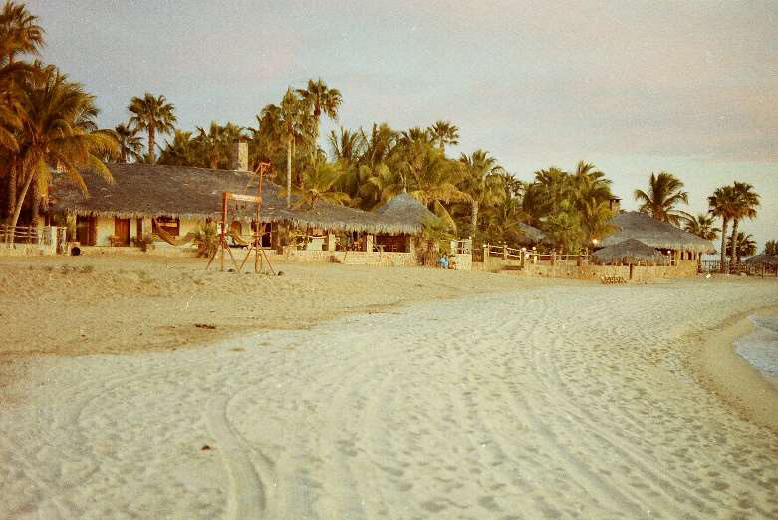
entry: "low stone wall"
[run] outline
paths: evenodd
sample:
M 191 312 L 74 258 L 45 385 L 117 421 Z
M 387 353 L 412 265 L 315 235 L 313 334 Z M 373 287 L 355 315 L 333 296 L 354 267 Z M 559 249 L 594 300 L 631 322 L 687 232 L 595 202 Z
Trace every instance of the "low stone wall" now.
M 454 263 L 454 269 L 459 270 L 472 270 L 473 268 L 472 254 L 457 254 L 450 257 L 451 261 Z
M 189 246 L 182 246 L 178 247 L 165 243 L 161 243 L 156 242 L 145 253 L 139 247 L 122 247 L 100 246 L 72 246 L 79 247 L 82 256 L 114 255 L 115 256 L 150 256 L 173 257 L 195 257 L 197 253 L 196 248 Z M 236 252 L 241 250 L 232 250 Z
M 406 266 L 413 266 L 418 264 L 414 254 L 410 253 L 393 253 L 342 251 L 320 251 L 298 250 L 295 248 L 285 247 L 281 256 L 284 260 L 306 262 L 336 262 L 354 265 Z
M 479 271 L 498 272 L 503 270 L 507 267 L 521 267 L 521 260 L 517 259 L 503 259 L 499 257 L 489 256 L 482 262 L 472 262 L 471 270 Z
M 590 264 L 581 266 L 557 263 L 553 265 L 547 264 L 529 264 L 526 271 L 519 272 L 536 276 L 592 280 L 598 280 L 604 276 L 616 276 L 632 282 L 647 282 L 658 279 L 666 278 L 696 276 L 697 271 L 696 261 L 681 261 L 676 265 L 670 266 L 632 265 L 596 265 Z
M 0 243 L 0 257 L 14 257 L 33 256 L 56 255 L 56 246 L 17 243 L 12 245 L 5 243 Z

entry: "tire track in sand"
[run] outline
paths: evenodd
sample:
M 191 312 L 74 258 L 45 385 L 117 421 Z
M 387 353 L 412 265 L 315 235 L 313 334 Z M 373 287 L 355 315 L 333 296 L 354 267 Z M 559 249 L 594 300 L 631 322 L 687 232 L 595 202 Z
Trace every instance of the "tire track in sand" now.
M 230 487 L 227 508 L 227 517 L 236 520 L 259 519 L 263 517 L 265 506 L 265 489 L 262 481 L 240 440 L 227 418 L 227 409 L 231 396 L 227 395 L 219 395 L 210 400 L 207 407 L 206 416 L 209 431 L 218 444 L 222 458 L 230 478 Z

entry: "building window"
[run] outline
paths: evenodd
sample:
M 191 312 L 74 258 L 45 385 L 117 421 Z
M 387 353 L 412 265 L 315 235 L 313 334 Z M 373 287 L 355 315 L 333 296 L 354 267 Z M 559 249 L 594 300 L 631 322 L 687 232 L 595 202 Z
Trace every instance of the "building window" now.
M 152 224 L 153 230 L 156 233 L 159 227 L 168 234 L 175 237 L 179 236 L 180 221 L 178 218 L 174 218 L 165 216 L 156 217 L 152 220 Z

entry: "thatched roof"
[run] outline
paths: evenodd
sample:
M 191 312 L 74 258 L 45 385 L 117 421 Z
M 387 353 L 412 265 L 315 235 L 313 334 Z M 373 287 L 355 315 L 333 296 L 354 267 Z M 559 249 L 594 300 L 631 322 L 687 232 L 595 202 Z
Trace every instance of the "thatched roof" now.
M 630 239 L 635 239 L 655 249 L 665 249 L 679 251 L 687 251 L 699 253 L 715 253 L 715 248 L 712 243 L 685 232 L 670 224 L 657 220 L 646 214 L 638 212 L 625 212 L 609 220 L 610 224 L 617 228 L 615 232 L 604 239 L 601 244 L 606 247 L 616 245 Z
M 592 254 L 592 259 L 598 263 L 625 263 L 625 264 L 642 262 L 644 263 L 661 264 L 667 262 L 667 258 L 657 252 L 654 248 L 634 239 L 630 239 L 618 244 L 603 248 Z
M 405 223 L 412 226 L 416 226 L 420 229 L 423 224 L 427 222 L 438 218 L 435 214 L 430 211 L 419 201 L 404 191 L 374 210 L 376 214 L 391 218 Z
M 744 263 L 751 265 L 760 265 L 764 264 L 774 266 L 778 266 L 778 255 L 770 255 L 762 254 L 760 255 L 754 256 L 745 260 Z
M 220 220 L 222 191 L 252 195 L 256 194 L 257 178 L 253 173 L 228 170 L 218 170 L 190 167 L 138 164 L 111 164 L 107 164 L 116 183 L 108 183 L 92 172 L 84 172 L 83 176 L 89 189 L 89 196 L 85 196 L 81 190 L 62 175 L 56 175 L 51 192 L 52 212 L 82 215 L 114 216 L 122 218 L 135 218 L 159 216 L 200 219 L 209 217 Z M 393 234 L 414 234 L 418 232 L 417 226 L 386 216 L 320 202 L 313 209 L 301 208 L 286 209 L 284 189 L 268 180 L 263 180 L 263 205 L 260 217 L 261 222 L 289 222 L 298 227 L 322 228 L 327 230 Z M 254 206 L 250 203 L 238 203 L 235 211 L 236 203 L 232 200 L 227 218 L 248 221 L 254 219 Z
M 521 244 L 537 244 L 543 241 L 546 237 L 544 233 L 540 230 L 530 225 L 523 223 L 519 223 L 518 226 L 523 236 L 523 237 L 520 241 Z

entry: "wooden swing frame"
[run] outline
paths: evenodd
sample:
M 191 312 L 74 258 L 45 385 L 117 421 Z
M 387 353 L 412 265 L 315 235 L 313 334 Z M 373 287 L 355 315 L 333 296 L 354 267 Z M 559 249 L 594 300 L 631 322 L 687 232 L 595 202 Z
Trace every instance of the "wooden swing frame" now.
M 271 169 L 271 163 L 261 162 L 255 171 L 259 178 L 256 196 L 226 192 L 222 192 L 221 231 L 219 235 L 219 244 L 206 265 L 207 271 L 218 254 L 220 254 L 220 270 L 224 271 L 225 250 L 229 255 L 235 268 L 235 273 L 241 273 L 251 253 L 255 251 L 254 272 L 261 273 L 266 260 L 272 275 L 276 274 L 269 259 L 261 245 L 261 241 L 264 234 L 265 225 L 260 222 L 260 214 L 263 201 L 262 196 L 262 186 L 264 174 Z M 255 224 L 251 242 L 247 250 L 246 255 L 239 266 L 227 242 L 227 221 L 228 205 L 230 200 L 255 203 Z

